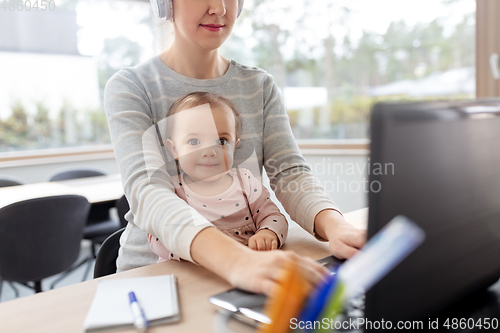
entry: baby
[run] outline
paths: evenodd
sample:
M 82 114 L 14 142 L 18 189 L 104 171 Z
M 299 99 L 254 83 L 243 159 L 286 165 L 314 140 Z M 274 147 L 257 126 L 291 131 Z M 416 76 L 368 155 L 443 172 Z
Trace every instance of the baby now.
M 176 161 L 178 174 L 171 179 L 177 195 L 224 233 L 255 250 L 264 251 L 280 248 L 286 240 L 289 223 L 270 198 L 269 192 L 249 170 L 241 168 L 233 168 L 234 153 L 240 142 L 239 135 L 241 124 L 241 117 L 232 102 L 214 93 L 202 92 L 194 92 L 178 99 L 171 107 L 167 115 L 168 138 L 166 144 Z M 169 251 L 155 236 L 147 234 L 153 252 L 160 257 L 159 262 L 173 259 L 180 260 L 179 256 Z

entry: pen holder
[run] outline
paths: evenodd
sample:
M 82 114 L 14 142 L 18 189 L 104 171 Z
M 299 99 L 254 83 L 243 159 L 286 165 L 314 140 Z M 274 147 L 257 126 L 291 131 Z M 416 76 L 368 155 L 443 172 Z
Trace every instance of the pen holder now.
M 295 263 L 290 263 L 285 269 L 278 287 L 271 296 L 269 302 L 265 305 L 264 313 L 271 319 L 271 324 L 263 325 L 258 333 L 284 333 L 289 332 L 291 319 L 297 315 L 301 308 L 307 296 L 313 288 L 303 276 L 302 273 L 297 267 Z

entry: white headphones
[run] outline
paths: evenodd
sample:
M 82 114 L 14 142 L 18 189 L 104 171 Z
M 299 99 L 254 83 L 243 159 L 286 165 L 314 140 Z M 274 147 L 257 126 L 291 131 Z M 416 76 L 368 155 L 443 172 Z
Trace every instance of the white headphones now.
M 167 20 L 171 19 L 173 16 L 174 11 L 173 6 L 173 0 L 150 0 L 153 12 L 157 17 L 166 19 Z M 241 13 L 243 6 L 244 0 L 238 0 L 238 10 L 237 17 L 239 17 Z

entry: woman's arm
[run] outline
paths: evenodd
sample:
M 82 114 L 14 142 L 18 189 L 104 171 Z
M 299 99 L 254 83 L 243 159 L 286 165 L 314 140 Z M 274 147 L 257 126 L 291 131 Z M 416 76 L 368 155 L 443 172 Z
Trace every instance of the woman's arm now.
M 106 86 L 104 99 L 105 109 L 116 159 L 121 173 L 124 190 L 133 216 L 128 215 L 129 219 L 140 229 L 159 238 L 168 249 L 184 259 L 192 261 L 190 250 L 190 244 L 198 232 L 211 225 L 206 219 L 188 205 L 176 195 L 165 166 L 165 163 L 160 153 L 150 98 L 146 85 L 137 71 L 128 67 L 115 74 L 108 82 Z M 121 253 L 132 253 L 137 256 L 143 256 L 143 247 L 134 252 L 133 248 L 138 248 L 138 244 L 134 244 L 130 249 Z M 143 242 L 147 247 L 146 233 Z
M 364 245 L 366 241 L 366 231 L 358 229 L 349 224 L 339 212 L 335 210 L 327 209 L 317 213 L 315 220 L 315 233 L 322 238 L 329 240 L 329 247 L 332 253 L 336 255 L 337 258 L 341 259 L 350 258 L 359 251 L 357 250 Z
M 341 258 L 348 258 L 360 247 L 364 244 L 364 232 L 353 227 L 344 220 L 339 209 L 333 202 L 317 178 L 312 173 L 301 154 L 291 130 L 289 122 L 280 93 L 271 76 L 264 83 L 264 136 L 263 140 L 264 164 L 270 181 L 271 187 L 275 192 L 278 199 L 289 214 L 291 218 L 306 230 L 320 240 L 329 240 L 332 253 Z M 349 235 L 349 241 L 344 241 L 347 234 L 356 234 L 354 242 Z M 336 212 L 336 215 L 328 214 L 317 215 L 323 211 Z
M 296 263 L 305 274 L 304 275 L 312 285 L 316 285 L 329 273 L 325 268 L 309 258 L 301 257 L 290 251 L 256 251 L 252 250 L 214 228 L 206 228 L 197 235 L 191 245 L 192 257 L 196 262 L 230 282 L 233 286 L 254 292 L 270 295 L 277 286 L 284 270 L 291 263 Z

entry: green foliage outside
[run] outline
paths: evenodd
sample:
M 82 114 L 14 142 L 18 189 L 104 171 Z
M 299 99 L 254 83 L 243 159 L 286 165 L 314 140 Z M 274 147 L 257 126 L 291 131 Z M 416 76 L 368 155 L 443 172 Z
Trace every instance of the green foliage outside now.
M 475 12 L 465 16 L 451 31 L 446 32 L 442 18 L 431 22 L 409 25 L 405 21 L 392 22 L 383 35 L 364 31 L 358 41 L 354 41 L 347 37 L 340 39 L 334 36 L 332 28 L 350 20 L 351 10 L 340 1 L 324 0 L 325 12 L 337 14 L 328 22 L 331 31 L 321 36 L 312 36 L 307 26 L 307 19 L 317 14 L 309 12 L 313 7 L 313 0 L 301 0 L 294 4 L 265 0 L 253 0 L 253 7 L 248 3 L 237 23 L 250 19 L 252 33 L 243 37 L 234 32 L 220 51 L 226 57 L 247 65 L 260 67 L 271 73 L 279 87 L 326 87 L 328 94 L 326 109 L 312 108 L 314 128 L 302 128 L 299 119 L 301 110 L 287 110 L 291 126 L 297 138 L 367 138 L 370 109 L 377 101 L 456 99 L 467 99 L 475 96 L 462 95 L 434 97 L 386 96 L 373 97 L 368 94 L 369 88 L 401 80 L 416 80 L 431 74 L 456 68 L 475 67 Z M 75 110 L 67 102 L 54 119 L 49 118 L 49 110 L 40 103 L 36 105 L 36 112 L 28 113 L 20 103 L 14 101 L 10 117 L 0 121 L 0 151 L 59 147 L 109 143 L 109 133 L 103 109 Z M 102 100 L 104 88 L 109 78 L 121 68 L 138 64 L 143 51 L 138 43 L 121 36 L 105 40 L 103 49 L 97 57 L 99 84 Z M 292 12 L 292 6 L 303 6 L 304 10 L 294 25 L 284 27 L 277 19 Z M 73 8 L 79 0 L 65 0 L 65 6 Z M 141 23 L 152 28 L 150 17 L 145 17 Z M 442 0 L 450 6 L 457 2 L 471 0 Z M 325 131 L 325 112 L 328 120 Z M 247 40 L 252 40 L 250 48 Z
M 373 97 L 364 95 L 357 96 L 351 99 L 336 99 L 328 105 L 330 112 L 330 119 L 332 123 L 364 123 L 369 122 L 370 111 L 374 104 L 378 102 L 408 102 L 450 100 L 466 100 L 474 97 L 466 94 L 459 94 L 452 96 L 413 97 L 415 96 L 401 95 L 383 96 Z
M 83 110 L 74 110 L 67 102 L 59 111 L 57 116 L 54 120 L 49 117 L 49 110 L 41 103 L 37 104 L 35 114 L 28 113 L 21 103 L 16 102 L 13 106 L 11 115 L 5 120 L 0 120 L 0 151 L 4 152 L 9 151 L 54 148 L 73 146 L 79 146 L 101 144 L 106 144 L 110 143 L 109 131 L 105 115 L 103 109 Z
M 291 5 L 279 5 L 276 1 L 254 0 L 254 6 L 243 12 L 243 19 L 248 18 L 252 23 L 252 35 L 255 39 L 255 45 L 250 50 L 245 46 L 240 36 L 234 33 L 223 47 L 225 55 L 230 58 L 247 60 L 250 64 L 266 69 L 281 88 L 289 86 L 304 87 L 326 87 L 328 91 L 327 112 L 331 126 L 328 131 L 320 130 L 320 110 L 313 109 L 314 117 L 314 128 L 306 129 L 300 127 L 299 118 L 300 110 L 287 110 L 292 128 L 297 138 L 368 138 L 368 126 L 371 107 L 378 101 L 414 101 L 444 99 L 469 99 L 475 96 L 461 94 L 450 96 L 419 97 L 400 95 L 374 97 L 369 95 L 369 88 L 383 85 L 401 80 L 417 80 L 432 74 L 465 67 L 475 68 L 475 13 L 466 14 L 452 31 L 446 31 L 445 18 L 438 18 L 428 23 L 408 24 L 404 21 L 392 22 L 383 34 L 364 31 L 358 41 L 353 41 L 347 36 L 341 39 L 334 37 L 334 29 L 351 20 L 352 13 L 346 2 L 334 0 L 323 0 L 323 4 L 330 30 L 321 37 L 309 34 L 309 38 L 304 38 L 304 30 L 308 30 L 307 19 L 319 14 L 310 12 L 315 7 L 314 0 L 300 0 L 292 6 L 301 6 L 305 9 L 294 25 L 285 26 L 279 21 L 291 13 Z M 363 126 L 365 130 L 352 130 L 352 137 L 341 128 Z M 456 3 L 471 0 L 442 0 L 447 5 L 452 6 Z M 239 47 L 228 46 L 234 44 Z

